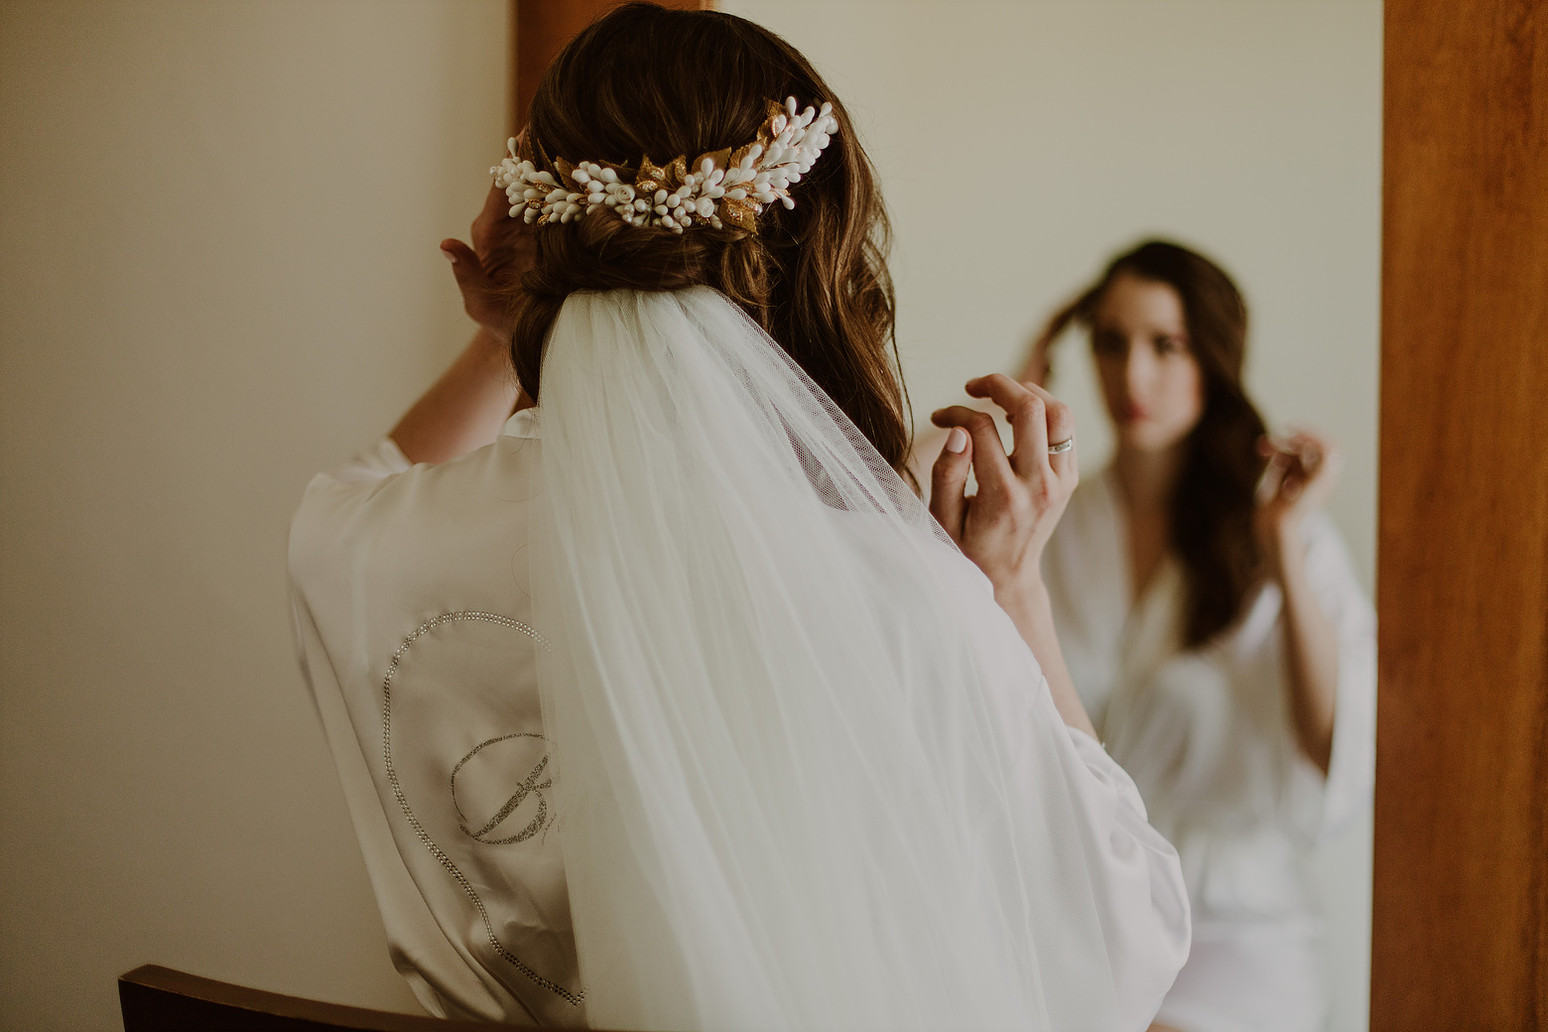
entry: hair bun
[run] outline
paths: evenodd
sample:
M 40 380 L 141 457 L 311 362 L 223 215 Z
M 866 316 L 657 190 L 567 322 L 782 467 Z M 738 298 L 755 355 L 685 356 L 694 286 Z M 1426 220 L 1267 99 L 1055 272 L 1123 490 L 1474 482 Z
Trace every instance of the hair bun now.
M 634 227 L 612 218 L 593 218 L 566 225 L 561 232 L 537 231 L 537 260 L 510 299 L 516 322 L 511 356 L 519 380 L 530 397 L 538 398 L 542 353 L 548 333 L 568 295 L 577 291 L 633 290 L 647 292 L 668 292 L 706 284 L 720 291 L 767 329 L 761 309 L 768 294 L 772 259 L 765 245 L 753 234 L 729 227 L 719 230 L 700 228 L 691 233 L 676 234 L 667 229 Z
M 629 289 L 652 292 L 677 290 L 705 283 L 715 285 L 723 251 L 750 236 L 741 230 L 697 230 L 691 234 L 676 234 L 664 229 L 632 227 L 615 218 L 601 217 L 576 222 L 557 232 L 538 231 L 539 260 L 523 282 L 523 291 L 536 297 L 562 299 L 575 290 Z

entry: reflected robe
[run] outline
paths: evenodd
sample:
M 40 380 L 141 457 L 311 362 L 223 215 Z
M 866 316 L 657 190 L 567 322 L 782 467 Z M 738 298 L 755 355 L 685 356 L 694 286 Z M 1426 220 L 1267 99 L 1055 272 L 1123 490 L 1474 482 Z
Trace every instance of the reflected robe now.
M 1333 625 L 1338 645 L 1338 683 L 1332 758 L 1326 779 L 1299 749 L 1290 712 L 1279 588 L 1268 583 L 1256 591 L 1238 622 L 1200 650 L 1181 648 L 1184 588 L 1182 566 L 1169 554 L 1136 602 L 1132 591 L 1125 512 L 1112 470 L 1079 485 L 1043 559 L 1060 643 L 1078 692 L 1111 755 L 1135 778 L 1153 825 L 1174 843 L 1182 860 L 1194 918 L 1193 951 L 1157 1018 L 1187 1032 L 1296 1032 L 1321 1028 L 1326 1004 L 1320 948 L 1321 925 L 1308 867 L 1317 841 L 1345 826 L 1369 807 L 1374 777 L 1375 614 L 1353 574 L 1343 543 L 1325 515 L 1312 516 L 1305 526 L 1307 574 L 1318 605 Z

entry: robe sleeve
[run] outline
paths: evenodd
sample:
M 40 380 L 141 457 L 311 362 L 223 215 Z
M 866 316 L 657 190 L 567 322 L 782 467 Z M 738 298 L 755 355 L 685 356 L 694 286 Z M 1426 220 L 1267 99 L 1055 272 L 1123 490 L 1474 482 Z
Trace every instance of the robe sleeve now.
M 335 765 L 387 937 L 391 961 L 425 1009 L 434 1016 L 538 1024 L 537 1016 L 521 1010 L 521 1001 L 493 990 L 468 960 L 463 946 L 449 939 L 403 859 L 368 759 L 380 745 L 361 738 L 346 701 L 350 685 L 371 681 L 365 672 L 377 650 L 369 647 L 359 560 L 409 499 L 400 475 L 414 468 L 391 438 L 385 438 L 335 469 L 318 474 L 310 482 L 290 527 L 289 556 L 293 625 L 300 664 Z
M 1334 629 L 1338 652 L 1338 676 L 1331 758 L 1323 794 L 1319 834 L 1326 837 L 1346 827 L 1369 806 L 1374 783 L 1376 679 L 1376 619 L 1373 606 L 1358 583 L 1343 542 L 1329 519 L 1320 515 L 1308 524 L 1306 562 L 1308 579 L 1317 602 Z
M 384 437 L 375 445 L 359 454 L 335 470 L 322 476 L 341 483 L 348 483 L 380 480 L 408 470 L 412 465 L 395 442 L 389 437 Z
M 1038 729 L 1022 740 L 1038 744 L 1020 751 L 1018 777 L 1028 799 L 1068 796 L 1073 824 L 1060 824 L 1060 857 L 1072 867 L 1046 875 L 1068 893 L 1080 884 L 1089 892 L 1100 927 L 1102 954 L 1081 959 L 1084 966 L 1105 961 L 1116 1008 L 1113 1028 L 1141 1032 L 1149 1026 L 1189 954 L 1192 932 L 1190 899 L 1177 850 L 1148 820 L 1146 807 L 1132 778 L 1094 737 L 1065 725 L 1035 658 L 1002 610 L 993 601 L 992 589 L 976 569 L 972 569 L 980 594 L 991 606 L 976 647 L 992 666 L 1009 670 L 1033 668 L 1036 688 L 1006 703 L 1006 719 L 1020 719 Z M 1078 1014 L 1050 1012 L 1054 1028 L 1082 1028 Z M 1000 633 L 990 634 L 988 624 L 1001 624 Z
M 353 595 L 338 581 L 345 576 L 346 552 L 340 542 L 379 529 L 381 513 L 369 517 L 363 511 L 368 501 L 390 482 L 413 467 L 394 441 L 385 437 L 339 466 L 313 477 L 292 520 L 289 537 L 288 564 L 294 594 L 301 599 L 320 593 L 339 594 L 346 606 L 353 602 Z
M 1177 853 L 1168 841 L 1148 823 L 1145 807 L 1131 778 L 1093 737 L 1071 728 L 1067 733 L 1082 769 L 1072 773 L 1081 786 L 1088 841 L 1084 845 L 1089 872 L 1104 902 L 1100 915 L 1123 1028 L 1146 1029 L 1188 956 L 1191 943 L 1191 915 L 1188 894 Z

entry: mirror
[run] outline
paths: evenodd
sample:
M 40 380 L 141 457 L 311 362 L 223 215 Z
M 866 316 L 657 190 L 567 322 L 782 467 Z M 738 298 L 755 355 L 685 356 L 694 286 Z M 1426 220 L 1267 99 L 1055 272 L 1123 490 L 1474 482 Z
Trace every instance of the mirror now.
M 1377 1 L 1241 5 L 1220 0 L 1042 0 L 1036 3 L 843 0 L 721 0 L 717 7 L 767 25 L 808 55 L 849 107 L 880 173 L 894 228 L 899 342 L 916 419 L 960 397 L 962 380 L 985 371 L 1015 369 L 1032 335 L 1051 311 L 1096 276 L 1109 258 L 1143 238 L 1158 236 L 1189 244 L 1222 264 L 1241 287 L 1250 308 L 1247 385 L 1272 429 L 1313 426 L 1341 443 L 1347 463 L 1329 508 L 1368 595 L 1374 568 L 1380 225 L 1382 10 Z M 1314 864 L 1327 923 L 1325 956 L 1334 1029 L 1365 1029 L 1367 1022 L 1370 892 L 1369 810 L 1357 826 L 1320 845 Z M 1084 476 L 1104 469 L 1113 441 L 1083 342 L 1073 335 L 1058 347 L 1053 390 L 1076 409 Z

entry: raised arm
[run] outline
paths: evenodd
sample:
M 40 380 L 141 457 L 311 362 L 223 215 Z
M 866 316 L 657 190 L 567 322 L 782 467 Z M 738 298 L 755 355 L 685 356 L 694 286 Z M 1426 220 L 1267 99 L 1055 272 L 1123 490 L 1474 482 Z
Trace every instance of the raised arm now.
M 931 511 L 959 547 L 989 577 L 999 604 L 1010 616 L 1042 668 L 1056 707 L 1067 725 L 1096 739 L 1095 729 L 1077 695 L 1056 638 L 1050 598 L 1041 576 L 1041 555 L 1078 481 L 1073 417 L 1068 408 L 1035 384 L 1018 382 L 998 373 L 967 382 L 969 396 L 988 399 L 1006 412 L 1014 434 L 1013 450 L 1007 455 L 991 416 L 964 406 L 952 406 L 932 414 L 933 423 L 950 431 L 932 471 Z M 967 474 L 971 468 L 977 482 L 977 494 L 966 495 Z
M 1282 621 L 1289 690 L 1289 704 L 1298 743 L 1303 753 L 1326 775 L 1330 767 L 1339 676 L 1338 640 L 1332 622 L 1319 606 L 1308 575 L 1303 527 L 1305 518 L 1330 497 L 1340 465 L 1340 454 L 1330 441 L 1302 431 L 1281 442 L 1266 438 L 1261 448 L 1269 462 L 1260 490 L 1255 526 L 1271 575 L 1281 588 L 1283 603 Z
M 479 326 L 477 333 L 442 376 L 410 407 L 389 434 L 410 462 L 443 462 L 492 442 L 511 413 L 532 403 L 520 393 L 507 353 L 510 338 L 509 299 L 523 272 L 530 266 L 533 252 L 532 231 L 519 220 L 508 217 L 509 202 L 502 190 L 492 187 L 482 210 L 471 226 L 472 246 L 451 238 L 440 246 L 450 263 L 468 314 Z

